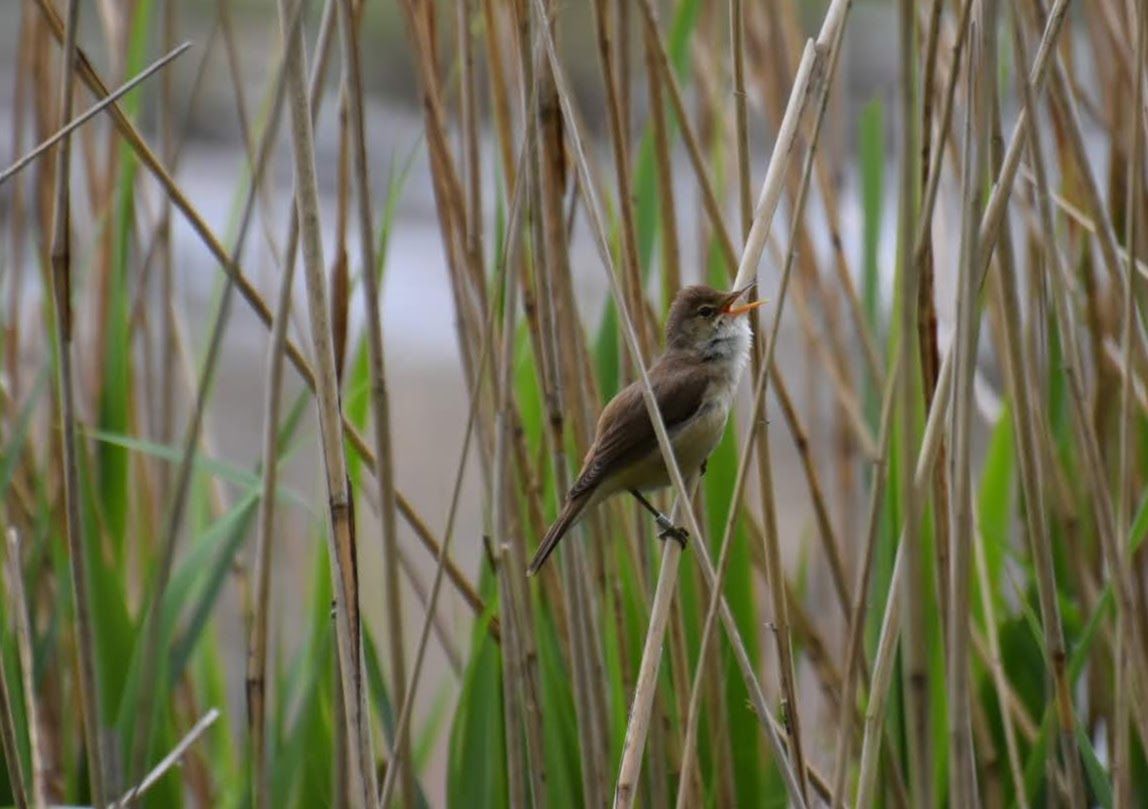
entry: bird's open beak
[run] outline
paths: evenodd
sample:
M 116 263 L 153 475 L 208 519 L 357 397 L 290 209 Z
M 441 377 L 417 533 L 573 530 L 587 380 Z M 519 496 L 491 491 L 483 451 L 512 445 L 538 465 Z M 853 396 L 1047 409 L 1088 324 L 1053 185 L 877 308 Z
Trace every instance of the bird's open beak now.
M 754 288 L 757 282 L 754 282 L 740 289 L 735 291 L 728 296 L 723 311 L 726 314 L 736 316 L 748 313 L 759 307 L 765 303 L 765 299 L 761 299 L 743 304 L 734 305 L 737 300 Z

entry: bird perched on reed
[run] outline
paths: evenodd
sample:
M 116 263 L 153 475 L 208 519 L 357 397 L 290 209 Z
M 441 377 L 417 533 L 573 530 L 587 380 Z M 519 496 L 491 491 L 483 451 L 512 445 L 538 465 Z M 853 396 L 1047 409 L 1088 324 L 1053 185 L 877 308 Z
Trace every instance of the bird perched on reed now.
M 722 437 L 736 389 L 748 359 L 751 335 L 747 314 L 764 302 L 736 303 L 753 285 L 725 293 L 701 284 L 680 289 L 672 304 L 667 321 L 665 351 L 648 371 L 649 380 L 680 469 L 685 473 L 699 471 Z M 670 536 L 685 545 L 687 533 L 655 509 L 641 493 L 671 483 L 642 394 L 640 380 L 624 388 L 603 409 L 581 472 L 565 498 L 560 513 L 543 538 L 527 572 L 534 576 L 569 530 L 595 506 L 618 492 L 630 492 L 655 516 L 663 539 Z

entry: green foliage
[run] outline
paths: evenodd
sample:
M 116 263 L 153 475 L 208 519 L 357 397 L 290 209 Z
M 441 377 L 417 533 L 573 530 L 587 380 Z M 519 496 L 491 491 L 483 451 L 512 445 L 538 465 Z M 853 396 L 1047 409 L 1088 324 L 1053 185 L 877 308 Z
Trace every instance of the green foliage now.
M 472 634 L 469 661 L 461 686 L 457 708 L 451 730 L 447 784 L 449 805 L 496 809 L 507 804 L 506 770 L 504 765 L 505 747 L 502 705 L 502 665 L 498 649 L 489 631 L 490 614 L 476 621 Z M 495 602 L 496 587 L 489 571 L 485 567 L 482 572 L 482 593 L 491 603 Z

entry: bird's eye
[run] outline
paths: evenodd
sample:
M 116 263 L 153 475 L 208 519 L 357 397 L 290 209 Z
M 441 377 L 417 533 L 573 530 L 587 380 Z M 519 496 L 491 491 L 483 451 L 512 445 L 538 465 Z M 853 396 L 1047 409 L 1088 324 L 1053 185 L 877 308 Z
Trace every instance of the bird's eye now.
M 716 311 L 714 306 L 708 305 L 703 305 L 698 308 L 697 313 L 700 317 L 707 318 L 713 317 Z

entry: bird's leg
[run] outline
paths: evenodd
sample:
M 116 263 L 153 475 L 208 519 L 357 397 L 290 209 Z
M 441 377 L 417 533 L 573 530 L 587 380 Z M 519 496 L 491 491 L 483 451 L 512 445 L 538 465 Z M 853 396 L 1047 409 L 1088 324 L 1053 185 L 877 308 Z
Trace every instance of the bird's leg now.
M 642 506 L 654 516 L 656 523 L 661 530 L 658 535 L 659 539 L 673 538 L 684 549 L 688 543 L 689 533 L 684 527 L 675 525 L 671 519 L 655 507 L 636 489 L 629 489 L 630 493 L 635 497 Z

